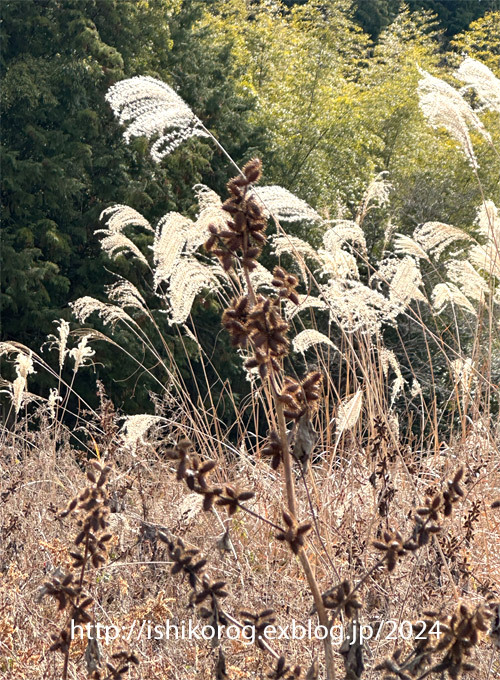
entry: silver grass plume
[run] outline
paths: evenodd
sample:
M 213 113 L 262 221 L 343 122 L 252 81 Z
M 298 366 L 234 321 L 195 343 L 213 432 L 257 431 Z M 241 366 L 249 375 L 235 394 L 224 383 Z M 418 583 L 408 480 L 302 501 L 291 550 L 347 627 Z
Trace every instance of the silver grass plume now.
M 310 244 L 295 236 L 278 234 L 272 237 L 273 249 L 274 254 L 279 257 L 284 254 L 288 254 L 294 259 L 298 266 L 303 279 L 307 284 L 308 280 L 307 268 L 305 258 L 310 258 L 319 261 L 320 259 L 317 252 Z
M 221 268 L 216 266 L 208 266 L 189 256 L 183 256 L 178 259 L 171 275 L 170 279 L 168 300 L 171 307 L 170 324 L 183 324 L 188 318 L 196 295 L 205 288 L 212 290 L 219 288 L 220 284 L 217 275 L 227 278 Z
M 422 277 L 420 269 L 416 261 L 411 256 L 407 256 L 398 261 L 391 273 L 391 277 L 389 287 L 389 298 L 392 303 L 401 307 L 401 311 L 405 310 L 412 300 L 421 301 L 427 301 L 420 289 L 423 285 Z
M 384 171 L 380 173 L 371 181 L 366 190 L 360 208 L 356 217 L 356 223 L 361 226 L 368 212 L 377 207 L 383 207 L 389 202 L 389 198 L 392 187 L 391 183 L 385 178 L 387 171 Z
M 418 87 L 419 102 L 422 112 L 432 127 L 437 128 L 443 127 L 457 142 L 473 167 L 478 169 L 478 164 L 470 137 L 469 128 L 477 130 L 490 143 L 492 138 L 476 114 L 458 91 L 444 81 L 419 68 L 422 78 L 419 82 Z
M 101 249 L 112 259 L 125 252 L 130 252 L 142 262 L 148 264 L 146 258 L 137 246 L 122 231 L 129 226 L 140 226 L 151 232 L 154 231 L 149 222 L 139 213 L 135 210 L 125 205 L 119 204 L 104 209 L 100 216 L 100 220 L 106 219 L 106 228 L 96 230 L 95 234 L 104 234 L 100 238 Z
M 284 312 L 286 320 L 290 321 L 298 314 L 307 309 L 314 308 L 322 310 L 328 310 L 328 305 L 323 299 L 309 295 L 298 294 L 299 301 L 298 305 L 291 301 L 287 300 L 284 307 Z
M 51 388 L 49 394 L 47 401 L 47 405 L 50 417 L 55 421 L 56 415 L 56 406 L 58 402 L 62 402 L 62 398 L 56 388 Z
M 317 344 L 326 344 L 334 349 L 338 349 L 331 340 L 327 336 L 316 330 L 312 329 L 306 329 L 298 334 L 293 340 L 292 343 L 294 351 L 304 354 L 311 347 Z
M 395 400 L 399 393 L 403 391 L 406 381 L 403 377 L 399 363 L 393 351 L 389 350 L 386 348 L 382 348 L 379 354 L 383 373 L 385 378 L 388 379 L 390 368 L 395 373 L 396 377 L 393 383 L 391 394 L 391 406 L 393 405 Z
M 488 240 L 498 244 L 500 243 L 500 220 L 499 211 L 494 202 L 490 200 L 486 200 L 478 210 L 476 220 L 481 234 L 488 239 Z
M 155 161 L 159 162 L 186 140 L 195 136 L 210 136 L 199 119 L 177 93 L 167 84 L 151 77 L 138 76 L 117 83 L 108 90 L 106 97 L 120 123 L 127 125 L 124 135 L 127 144 L 132 137 L 144 136 L 150 139 L 158 135 L 158 139 L 152 144 L 150 154 Z
M 88 346 L 88 342 L 91 338 L 93 334 L 88 334 L 83 336 L 77 346 L 69 351 L 69 356 L 74 359 L 74 373 L 76 374 L 81 366 L 85 366 L 87 361 L 91 359 L 95 355 L 95 351 Z
M 342 401 L 337 410 L 337 417 L 335 418 L 337 434 L 338 438 L 345 431 L 353 428 L 358 421 L 360 416 L 363 402 L 363 392 L 360 388 L 353 396 Z
M 378 271 L 372 275 L 371 280 L 379 280 L 389 286 L 389 300 L 394 310 L 392 315 L 404 312 L 412 300 L 416 300 L 424 302 L 427 300 L 420 289 L 423 284 L 420 268 L 415 260 L 411 257 L 407 255 L 403 259 L 393 258 L 388 258 L 380 263 Z
M 117 282 L 106 287 L 106 291 L 108 299 L 118 304 L 123 309 L 127 308 L 136 309 L 144 314 L 149 315 L 146 302 L 141 294 L 135 286 L 129 281 L 120 276 Z
M 23 403 L 26 390 L 28 375 L 35 373 L 32 357 L 32 353 L 30 350 L 28 353 L 18 352 L 15 359 L 15 363 L 16 377 L 12 384 L 12 399 L 16 414 L 18 413 Z
M 35 373 L 33 362 L 33 354 L 31 350 L 20 343 L 14 342 L 0 342 L 0 356 L 14 354 L 16 355 L 14 362 L 16 374 L 16 378 L 12 383 L 7 381 L 1 381 L 8 387 L 1 392 L 8 392 L 17 415 L 18 412 L 27 399 L 30 400 L 29 394 L 26 390 L 27 380 L 29 374 Z
M 323 249 L 319 249 L 318 252 L 322 266 L 320 271 L 322 275 L 343 279 L 359 279 L 359 271 L 356 259 L 351 253 L 339 248 L 333 251 Z
M 473 88 L 476 92 L 484 107 L 500 112 L 500 81 L 486 65 L 470 57 L 466 57 L 455 74 L 457 78 L 466 83 L 465 87 Z
M 448 304 L 455 305 L 476 315 L 476 311 L 469 299 L 464 294 L 454 283 L 439 283 L 433 289 L 431 298 L 432 300 L 432 305 L 436 313 L 440 315 Z
M 438 259 L 446 248 L 452 243 L 458 240 L 463 240 L 472 241 L 471 237 L 464 231 L 451 225 L 439 222 L 427 222 L 418 226 L 414 231 L 413 238 L 424 250 L 435 258 Z
M 84 296 L 69 304 L 73 313 L 80 322 L 85 322 L 92 313 L 96 312 L 105 325 L 110 325 L 113 329 L 118 321 L 123 321 L 133 325 L 137 325 L 133 318 L 122 309 L 117 306 L 103 302 L 89 296 Z
M 67 347 L 67 343 L 70 331 L 70 326 L 68 322 L 62 319 L 58 319 L 60 320 L 53 323 L 60 323 L 57 327 L 58 335 L 51 334 L 47 336 L 47 343 L 42 344 L 42 351 L 45 344 L 49 344 L 49 349 L 55 348 L 58 350 L 59 358 L 59 368 L 62 368 L 64 363 L 65 358 L 68 352 Z
M 493 276 L 500 280 L 500 219 L 498 209 L 492 201 L 487 200 L 478 211 L 477 218 L 477 223 L 481 234 L 486 240 L 485 245 L 477 245 L 472 248 L 469 253 L 469 259 L 476 267 L 491 276 Z
M 446 265 L 447 273 L 451 282 L 459 286 L 462 292 L 467 298 L 472 299 L 482 304 L 486 295 L 488 294 L 489 290 L 487 283 L 474 267 L 473 264 L 481 268 L 474 260 L 472 255 L 477 249 L 483 253 L 481 246 L 476 246 L 470 250 L 469 256 L 471 261 L 465 260 L 453 260 Z
M 364 334 L 375 335 L 379 333 L 384 322 L 392 323 L 400 309 L 394 307 L 391 302 L 378 291 L 370 288 L 358 281 L 347 280 L 341 281 L 332 277 L 327 284 L 320 286 L 321 296 L 327 305 L 330 315 L 330 320 L 339 325 L 346 333 L 353 333 L 358 331 Z
M 144 437 L 147 431 L 154 425 L 165 419 L 159 416 L 142 414 L 125 417 L 124 422 L 120 430 L 123 445 L 135 452 L 138 442 L 144 443 Z
M 408 255 L 421 259 L 430 260 L 428 255 L 419 243 L 412 238 L 406 235 L 396 233 L 394 240 L 394 253 Z
M 250 281 L 253 288 L 257 290 L 262 287 L 266 287 L 274 291 L 275 289 L 272 283 L 274 277 L 272 273 L 265 267 L 261 263 L 257 261 L 255 269 L 251 272 L 249 274 Z M 246 281 L 244 283 L 245 292 L 248 293 L 248 289 Z
M 171 212 L 164 216 L 159 222 L 156 229 L 154 243 L 152 248 L 155 266 L 154 275 L 155 286 L 159 286 L 161 282 L 168 281 L 173 272 L 176 265 L 186 244 L 188 231 L 192 228 L 193 224 L 191 220 L 176 212 Z
M 125 228 L 129 226 L 141 226 L 151 232 L 154 231 L 147 219 L 142 216 L 139 212 L 126 205 L 121 204 L 117 204 L 104 209 L 101 213 L 99 219 L 101 220 L 106 219 L 106 224 L 109 232 L 122 233 Z
M 252 192 L 260 204 L 266 217 L 272 216 L 277 218 L 282 221 L 291 222 L 302 221 L 319 222 L 323 221 L 320 215 L 310 206 L 303 200 L 299 198 L 283 187 L 276 185 L 262 186 L 252 190 Z
M 115 232 L 104 229 L 99 229 L 94 233 L 100 233 L 105 235 L 100 238 L 101 249 L 107 254 L 110 259 L 115 259 L 126 252 L 130 253 L 146 265 L 148 264 L 147 260 L 143 254 L 133 241 L 122 233 Z
M 361 227 L 355 222 L 348 220 L 335 220 L 334 225 L 327 230 L 323 237 L 323 243 L 326 250 L 333 252 L 339 249 L 347 242 L 351 242 L 359 245 L 363 251 L 366 251 L 366 241 L 364 233 Z
M 225 229 L 227 225 L 227 214 L 222 208 L 222 201 L 218 194 L 205 185 L 201 184 L 197 184 L 193 187 L 198 203 L 199 209 L 196 222 L 199 232 L 208 235 L 208 229 L 210 225 L 214 225 L 219 230 Z

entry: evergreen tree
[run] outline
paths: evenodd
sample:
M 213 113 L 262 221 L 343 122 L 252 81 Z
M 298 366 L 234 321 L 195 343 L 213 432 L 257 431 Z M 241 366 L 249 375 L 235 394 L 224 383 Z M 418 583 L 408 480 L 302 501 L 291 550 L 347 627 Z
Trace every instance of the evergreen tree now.
M 2 336 L 38 348 L 53 328 L 54 318 L 69 317 L 67 302 L 83 295 L 102 296 L 107 268 L 134 277 L 125 256 L 112 263 L 102 256 L 94 234 L 102 209 L 110 204 L 127 203 L 154 220 L 169 210 L 189 211 L 194 206 L 192 186 L 201 180 L 222 190 L 222 175 L 227 176 L 227 160 L 213 159 L 213 147 L 201 139 L 193 140 L 158 166 L 152 162 L 145 140 L 137 139 L 127 146 L 103 96 L 111 84 L 125 77 L 142 74 L 161 78 L 177 87 L 215 135 L 228 138 L 224 141 L 239 161 L 245 158 L 248 145 L 258 143 L 258 133 L 245 122 L 245 111 L 252 104 L 248 97 L 235 95 L 229 76 L 233 65 L 224 61 L 224 55 L 212 49 L 208 29 L 195 26 L 206 3 L 199 0 L 151 0 L 145 3 L 128 0 L 7 0 L 2 3 L 2 31 L 3 121 L 1 135 L 2 165 Z M 125 364 L 113 362 L 100 371 L 120 379 L 132 369 Z M 140 395 L 134 394 L 134 408 L 147 397 L 147 384 Z M 119 403 L 127 397 L 123 388 L 115 387 Z M 125 335 L 117 340 L 129 342 Z

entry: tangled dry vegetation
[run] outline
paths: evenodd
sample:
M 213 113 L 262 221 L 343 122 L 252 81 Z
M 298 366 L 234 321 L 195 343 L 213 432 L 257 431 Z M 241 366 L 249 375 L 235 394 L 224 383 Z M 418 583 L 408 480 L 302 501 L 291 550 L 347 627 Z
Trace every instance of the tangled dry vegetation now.
M 345 580 L 357 585 L 361 610 L 341 611 L 339 620 L 346 625 L 354 614 L 361 622 L 420 620 L 425 610 L 446 617 L 464 603 L 471 612 L 500 597 L 500 510 L 491 508 L 499 490 L 498 450 L 488 433 L 473 427 L 464 441 L 453 444 L 445 451 L 423 456 L 375 437 L 363 451 L 354 445 L 345 448 L 335 475 L 327 475 L 325 465 L 314 464 L 308 474 L 309 500 L 303 486 L 297 494 L 297 515 L 315 526 L 308 537 L 307 554 L 322 593 Z M 104 441 L 97 442 L 104 464 L 112 468 L 103 488 L 109 501 L 106 532 L 109 536 L 103 562 L 87 565 L 85 593 L 92 600 L 87 611 L 92 619 L 125 627 L 127 636 L 134 620 L 154 622 L 200 620 L 195 613 L 188 579 L 171 574 L 173 563 L 165 538 L 183 541 L 186 549 L 197 548 L 207 559 L 205 570 L 211 582 L 225 580 L 228 594 L 221 609 L 238 618 L 242 609 L 257 613 L 271 607 L 280 626 L 311 619 L 311 596 L 298 559 L 285 543 L 274 540 L 275 530 L 268 522 L 281 525 L 284 500 L 279 482 L 261 450 L 244 452 L 230 462 L 220 459 L 212 447 L 195 446 L 201 458 L 217 462 L 211 476 L 215 485 L 236 484 L 256 494 L 243 504 L 268 521 L 262 523 L 240 509 L 229 518 L 220 506 L 204 513 L 199 495 L 180 482 L 164 445 L 170 434 L 158 432 L 132 456 Z M 5 443 L 2 459 L 1 516 L 1 678 L 60 678 L 62 654 L 49 651 L 67 624 L 71 605 L 54 597 L 47 585 L 69 573 L 80 573 L 75 561 L 78 516 L 82 519 L 87 510 L 62 516 L 73 498 L 94 484 L 85 475 L 94 469 L 82 454 L 63 442 L 54 461 L 52 431 L 47 423 L 36 435 L 22 430 Z M 190 679 L 194 677 L 267 678 L 274 664 L 270 654 L 240 640 L 223 640 L 227 676 L 217 672 L 218 654 L 210 642 L 149 640 L 135 628 L 129 641 L 117 640 L 94 649 L 86 641 L 74 640 L 69 653 L 70 677 L 86 678 L 96 662 L 122 663 L 109 657 L 124 652 L 134 655 L 139 664 L 130 677 Z M 465 472 L 460 484 L 463 491 L 450 516 L 442 520 L 443 530 L 419 550 L 400 556 L 394 569 L 374 568 L 381 554 L 372 541 L 384 541 L 385 531 L 397 531 L 406 538 L 413 532 L 415 509 L 442 489 L 462 464 Z M 347 660 L 356 675 L 345 675 L 343 656 L 335 654 L 337 677 L 383 678 L 382 671 L 373 669 L 402 645 L 404 659 L 413 649 L 412 641 L 382 639 L 365 643 L 363 654 L 364 674 L 360 673 L 359 659 Z M 498 613 L 487 624 L 491 637 L 483 631 L 468 660 L 477 666 L 465 676 L 479 680 L 496 677 L 500 671 Z M 320 641 L 273 641 L 273 650 L 307 670 L 322 651 Z M 406 670 L 407 677 L 419 677 Z
M 250 396 L 239 405 L 226 382 L 236 419 L 228 427 L 219 416 L 207 377 L 206 394 L 190 394 L 142 294 L 124 278 L 108 289 L 107 303 L 86 297 L 73 302 L 74 315 L 82 322 L 95 312 L 106 325 L 125 324 L 165 373 L 165 379 L 138 362 L 160 388 L 152 397 L 155 413 L 127 416 L 117 412 L 99 384 L 100 407 L 95 411 L 80 399 L 73 414 L 76 374 L 95 356 L 90 344 L 107 337 L 91 328 L 72 331 L 65 320 L 47 343 L 59 358 L 59 373 L 41 356 L 16 343 L 3 343 L 0 353 L 14 357 L 15 380 L 4 384 L 12 402 L 0 460 L 0 671 L 2 677 L 113 680 L 120 678 L 326 680 L 423 680 L 428 677 L 487 680 L 500 674 L 500 433 L 490 417 L 498 390 L 492 379 L 492 355 L 497 332 L 499 219 L 494 202 L 486 200 L 478 212 L 478 240 L 447 224 L 426 222 L 409 237 L 399 235 L 393 254 L 369 268 L 362 221 L 374 203 L 387 201 L 388 182 L 378 177 L 368 189 L 355 220 L 324 224 L 323 249 L 287 235 L 279 220 L 323 221 L 314 210 L 279 187 L 258 187 L 262 163 L 254 158 L 229 183 L 225 202 L 205 187 L 197 187 L 200 210 L 196 222 L 171 212 L 153 229 L 145 218 L 124 205 L 107 209 L 101 244 L 110 257 L 126 252 L 150 271 L 153 290 L 165 304 L 170 323 L 198 346 L 202 367 L 209 363 L 189 314 L 199 292 L 209 289 L 221 308 L 221 322 L 251 384 Z M 422 329 L 447 355 L 452 388 L 445 408 L 424 393 L 411 366 L 404 371 L 394 352 L 384 346 L 382 328 L 396 326 L 401 314 L 423 328 L 419 302 L 439 313 L 450 304 L 458 337 L 463 314 L 470 314 L 477 329 L 469 357 L 459 341 L 455 350 L 432 330 Z M 210 134 L 170 88 L 151 79 L 136 79 L 114 87 L 108 98 L 123 121 L 134 120 L 126 133 L 151 136 L 169 125 L 176 132 L 159 138 L 152 149 L 159 159 L 188 137 Z M 468 127 L 480 124 L 458 91 L 423 73 L 423 110 L 433 101 L 455 116 L 448 129 L 476 168 Z M 467 249 L 447 260 L 449 278 L 425 297 L 420 259 L 434 264 L 455 241 L 466 241 Z M 238 633 L 204 639 L 160 639 L 157 627 L 229 626 Z M 259 263 L 271 216 L 275 224 L 274 254 L 289 255 L 294 274 L 280 261 L 270 272 Z M 45 400 L 27 392 L 28 378 L 35 369 L 48 371 L 58 384 Z M 152 263 L 124 231 L 133 225 L 154 234 Z M 324 629 L 327 637 L 292 634 L 292 625 L 309 627 Z M 448 442 L 440 441 L 443 413 L 451 413 Z M 340 348 L 323 331 L 335 324 L 340 330 Z M 419 437 L 410 433 L 412 412 L 422 419 Z M 65 383 L 63 370 L 73 360 L 72 381 Z M 144 318 L 163 342 L 147 334 Z M 405 415 L 408 433 L 398 426 L 398 416 Z M 431 124 L 444 124 L 431 108 Z M 482 346 L 485 327 L 490 339 L 485 353 Z M 307 323 L 298 314 L 315 310 Z M 407 412 L 395 404 L 404 395 Z M 328 324 L 313 315 L 327 312 Z

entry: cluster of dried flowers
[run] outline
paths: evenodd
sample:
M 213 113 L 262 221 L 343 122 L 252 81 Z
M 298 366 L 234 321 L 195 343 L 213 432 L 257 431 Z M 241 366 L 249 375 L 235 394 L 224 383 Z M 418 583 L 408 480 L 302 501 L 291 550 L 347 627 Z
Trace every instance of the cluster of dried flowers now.
M 107 562 L 107 547 L 113 535 L 107 531 L 110 502 L 107 485 L 112 470 L 110 466 L 103 466 L 95 461 L 86 473 L 90 484 L 70 502 L 66 510 L 58 514 L 61 521 L 72 513 L 77 516 L 76 524 L 79 530 L 74 542 L 75 548 L 70 553 L 73 563 L 70 571 L 59 574 L 59 568 L 50 580 L 43 585 L 39 597 L 48 596 L 55 600 L 60 611 L 67 610 L 66 623 L 58 633 L 51 636 L 53 641 L 49 651 L 58 651 L 63 654 L 64 660 L 62 680 L 68 679 L 70 649 L 73 641 L 72 632 L 78 626 L 93 626 L 95 622 L 90 610 L 95 601 L 91 593 L 88 572 L 91 567 L 97 569 Z M 92 680 L 121 680 L 128 672 L 131 664 L 138 665 L 138 659 L 134 654 L 122 650 L 111 656 L 115 663 L 109 661 L 103 664 L 100 651 L 89 637 L 86 654 L 88 675 Z

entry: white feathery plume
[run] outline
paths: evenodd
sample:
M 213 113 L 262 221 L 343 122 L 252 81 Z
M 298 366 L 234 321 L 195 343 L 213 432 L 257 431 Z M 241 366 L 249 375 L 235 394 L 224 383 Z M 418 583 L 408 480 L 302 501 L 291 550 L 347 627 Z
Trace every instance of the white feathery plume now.
M 429 257 L 425 251 L 419 243 L 410 237 L 396 232 L 394 242 L 394 253 L 408 255 L 421 259 L 429 260 Z
M 486 65 L 470 57 L 466 57 L 455 74 L 457 78 L 466 83 L 466 86 L 473 88 L 478 95 L 485 108 L 488 108 L 500 112 L 500 81 Z
M 379 353 L 383 373 L 385 378 L 388 379 L 389 373 L 389 369 L 392 369 L 396 376 L 391 391 L 391 407 L 399 393 L 403 391 L 406 381 L 403 377 L 399 363 L 393 351 L 389 350 L 386 348 L 382 348 Z
M 56 417 L 56 406 L 57 402 L 61 402 L 62 398 L 59 394 L 58 390 L 55 388 L 50 388 L 49 396 L 47 400 L 47 404 L 49 412 L 50 417 L 54 420 Z
M 415 377 L 412 382 L 412 384 L 410 392 L 412 398 L 416 398 L 418 396 L 422 396 L 422 388 L 420 383 Z
M 498 244 L 500 243 L 500 220 L 499 211 L 494 202 L 490 200 L 486 200 L 478 210 L 476 220 L 481 234 L 487 238 L 491 242 Z
M 107 231 L 115 233 L 122 233 L 123 229 L 129 226 L 142 226 L 152 233 L 154 230 L 148 220 L 135 210 L 127 205 L 117 204 L 104 209 L 101 213 L 99 219 L 102 220 L 106 218 Z
M 393 318 L 406 309 L 412 300 L 427 301 L 420 288 L 423 284 L 420 268 L 415 260 L 411 256 L 407 256 L 402 259 L 392 257 L 380 262 L 378 271 L 372 275 L 371 280 L 378 280 L 389 285 L 389 301 L 392 306 L 391 318 Z
M 488 200 L 479 208 L 476 220 L 480 233 L 487 239 L 484 245 L 477 245 L 470 249 L 469 256 L 470 260 L 474 265 L 488 274 L 500 279 L 500 220 L 498 208 L 491 200 Z
M 364 233 L 360 226 L 355 222 L 348 220 L 334 220 L 335 224 L 326 231 L 323 237 L 324 248 L 330 252 L 334 252 L 342 247 L 348 241 L 359 245 L 364 252 L 366 249 L 366 241 Z
M 294 351 L 304 354 L 311 347 L 319 343 L 325 344 L 337 350 L 338 349 L 334 344 L 327 336 L 316 330 L 312 329 L 306 329 L 299 333 L 292 341 Z
M 15 360 L 16 379 L 9 385 L 9 389 L 16 414 L 18 413 L 24 402 L 26 394 L 27 379 L 29 374 L 35 373 L 32 357 L 32 352 L 28 351 L 27 353 L 18 351 Z
M 193 187 L 198 202 L 199 210 L 198 215 L 196 220 L 196 224 L 200 234 L 204 234 L 208 239 L 208 226 L 213 225 L 219 230 L 226 228 L 229 215 L 222 208 L 222 202 L 218 194 L 203 184 L 198 184 Z
M 19 349 L 14 343 L 6 342 L 0 342 L 0 357 L 4 355 L 4 354 L 8 354 L 19 351 Z
M 120 431 L 122 438 L 123 445 L 135 451 L 136 446 L 140 442 L 144 443 L 144 437 L 149 428 L 153 425 L 165 419 L 161 418 L 163 417 L 144 414 L 138 414 L 140 415 L 127 416 L 125 419 Z
M 318 255 L 322 265 L 321 274 L 340 279 L 359 279 L 359 272 L 356 259 L 352 254 L 342 249 L 331 251 L 323 249 L 318 249 Z
M 389 298 L 391 302 L 401 307 L 401 311 L 404 311 L 413 299 L 414 300 L 426 302 L 426 298 L 420 289 L 423 285 L 422 277 L 420 269 L 416 261 L 411 256 L 406 256 L 401 260 L 399 260 L 391 274 L 389 288 Z
M 272 215 L 281 221 L 290 222 L 302 221 L 321 222 L 322 218 L 316 211 L 303 200 L 299 198 L 283 187 L 276 185 L 262 186 L 252 190 L 252 192 L 261 206 L 265 215 L 268 217 Z
M 156 229 L 154 243 L 152 247 L 155 266 L 154 277 L 155 285 L 158 286 L 163 281 L 168 281 L 173 272 L 176 265 L 186 244 L 187 236 L 188 231 L 193 227 L 193 221 L 176 212 L 170 212 L 163 217 L 159 222 Z
M 167 84 L 151 77 L 139 76 L 118 82 L 108 90 L 106 97 L 119 121 L 128 124 L 124 136 L 127 144 L 133 136 L 145 136 L 150 140 L 153 136 L 160 135 L 151 148 L 151 156 L 158 163 L 182 143 L 193 136 L 209 136 L 199 119 L 177 93 Z
M 286 254 L 294 255 L 296 253 L 317 260 L 319 259 L 316 250 L 308 243 L 298 237 L 278 234 L 271 237 L 273 245 L 273 252 L 278 256 Z
M 14 341 L 2 341 L 0 344 L 0 357 L 7 354 L 16 353 L 20 353 L 28 356 L 32 355 L 32 350 L 27 347 L 21 343 Z
M 307 283 L 308 277 L 307 267 L 305 261 L 306 257 L 319 261 L 319 256 L 315 249 L 308 243 L 297 237 L 293 236 L 278 234 L 272 237 L 273 251 L 278 257 L 285 254 L 289 254 L 293 257 L 299 268 L 303 280 Z
M 414 230 L 413 237 L 416 242 L 427 252 L 437 259 L 438 259 L 446 248 L 452 243 L 458 240 L 463 240 L 472 241 L 471 237 L 463 230 L 447 224 L 439 222 L 427 222 L 420 225 Z
M 83 336 L 77 346 L 69 351 L 69 356 L 74 359 L 75 364 L 74 367 L 74 373 L 77 373 L 80 367 L 87 365 L 86 361 L 91 359 L 94 355 L 95 351 L 88 346 L 88 342 L 91 338 L 93 334 L 88 334 Z
M 314 308 L 322 310 L 328 309 L 328 306 L 325 301 L 317 297 L 309 295 L 298 294 L 299 300 L 299 304 L 297 305 L 293 302 L 289 300 L 285 301 L 284 310 L 285 318 L 289 321 L 293 319 L 298 314 L 308 308 Z
M 337 436 L 339 438 L 344 431 L 351 429 L 355 426 L 359 419 L 361 412 L 363 401 L 363 392 L 361 389 L 356 392 L 354 396 L 346 399 L 342 401 L 338 408 L 337 415 L 335 419 Z
M 33 356 L 31 351 L 28 351 L 28 353 L 22 352 L 18 352 L 16 356 L 15 363 L 15 368 L 17 377 L 22 379 L 26 381 L 29 374 L 35 373 L 32 356 Z
M 471 263 L 476 267 L 489 275 L 500 279 L 500 248 L 489 243 L 483 246 L 477 245 L 471 248 L 468 255 Z
M 320 287 L 322 296 L 328 307 L 330 314 L 330 320 L 342 327 L 344 331 L 352 333 L 356 331 L 369 334 L 378 334 L 383 322 L 392 322 L 398 312 L 389 300 L 377 291 L 372 289 L 357 281 L 339 281 L 333 278 L 325 285 Z
M 387 170 L 380 173 L 370 182 L 364 195 L 360 209 L 356 218 L 356 222 L 360 225 L 370 210 L 376 207 L 383 207 L 389 202 L 390 192 L 392 188 L 392 185 L 385 177 Z
M 62 368 L 64 363 L 65 358 L 68 352 L 67 347 L 67 342 L 70 331 L 70 326 L 68 322 L 59 318 L 59 322 L 53 321 L 60 324 L 57 327 L 58 335 L 51 334 L 47 336 L 47 343 L 42 344 L 42 352 L 44 344 L 48 344 L 50 350 L 54 347 L 58 349 L 59 357 L 59 367 Z
M 92 313 L 97 312 L 99 316 L 105 325 L 110 324 L 113 329 L 117 322 L 121 320 L 129 323 L 133 325 L 137 325 L 133 318 L 128 315 L 124 310 L 117 306 L 105 303 L 89 296 L 84 296 L 69 304 L 73 313 L 80 322 L 85 322 Z
M 137 288 L 129 281 L 120 276 L 118 281 L 106 287 L 106 291 L 108 299 L 118 304 L 123 309 L 127 308 L 127 307 L 139 310 L 143 313 L 149 315 L 147 308 L 146 302 Z
M 482 250 L 482 246 L 476 246 L 468 253 L 471 261 L 465 260 L 453 260 L 447 264 L 447 273 L 451 282 L 459 286 L 462 292 L 467 298 L 475 300 L 481 304 L 484 302 L 485 296 L 489 291 L 487 283 L 471 264 L 471 262 L 480 267 L 480 264 L 474 261 L 474 254 Z
M 476 315 L 476 311 L 472 304 L 469 300 L 455 284 L 451 283 L 439 283 L 434 288 L 432 294 L 432 305 L 436 313 L 441 315 L 447 304 L 451 304 L 456 305 Z
M 459 92 L 444 81 L 431 75 L 419 67 L 420 72 L 423 76 L 418 85 L 418 91 L 420 107 L 431 126 L 435 128 L 444 127 L 447 131 L 459 144 L 472 166 L 477 169 L 478 165 L 469 134 L 469 126 L 480 132 L 487 141 L 491 142 L 491 137 L 478 117 Z
M 171 306 L 171 314 L 170 323 L 175 324 L 183 324 L 187 319 L 190 313 L 195 297 L 202 289 L 207 288 L 213 290 L 220 287 L 216 272 L 220 272 L 222 269 L 207 266 L 189 256 L 183 256 L 178 259 L 170 279 L 168 298 Z
M 105 235 L 100 237 L 100 244 L 103 251 L 107 254 L 110 259 L 114 259 L 125 252 L 129 252 L 146 265 L 148 265 L 147 259 L 133 241 L 122 233 L 118 232 L 114 232 L 104 229 L 99 229 L 94 233 L 100 233 Z

